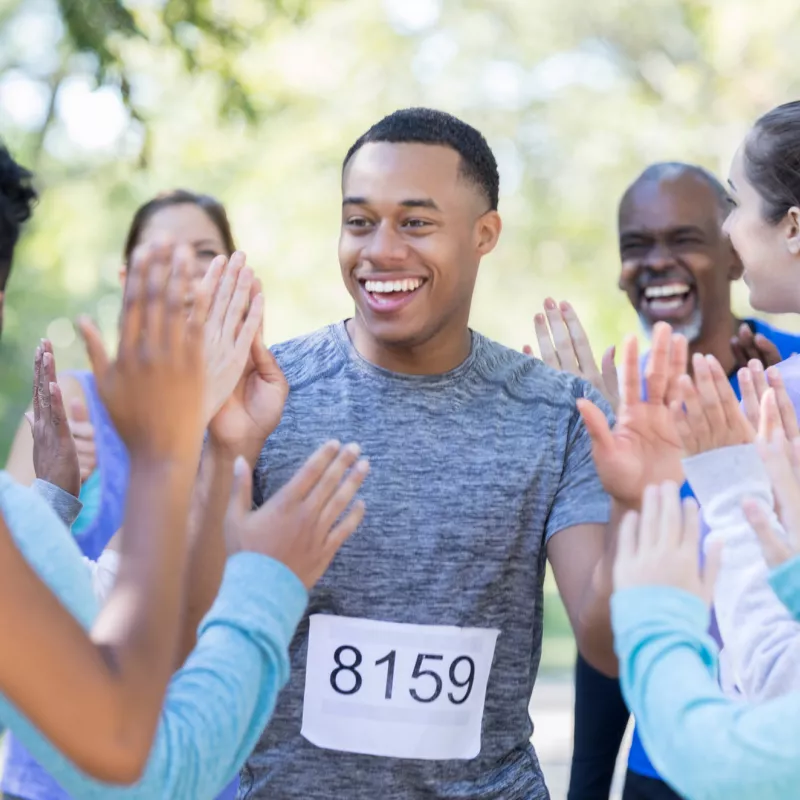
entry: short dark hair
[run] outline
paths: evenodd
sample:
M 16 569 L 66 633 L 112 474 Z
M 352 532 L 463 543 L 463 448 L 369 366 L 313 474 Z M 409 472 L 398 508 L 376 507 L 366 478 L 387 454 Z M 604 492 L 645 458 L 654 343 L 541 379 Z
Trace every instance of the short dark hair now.
M 496 160 L 486 140 L 478 130 L 454 116 L 442 111 L 425 108 L 410 108 L 396 111 L 382 119 L 356 140 L 347 153 L 343 163 L 343 170 L 358 150 L 366 144 L 379 142 L 392 143 L 415 143 L 445 146 L 456 151 L 461 157 L 460 173 L 476 185 L 485 196 L 492 210 L 497 210 L 499 197 L 499 175 Z
M 706 184 L 713 192 L 717 201 L 719 212 L 726 218 L 731 209 L 729 193 L 723 184 L 713 173 L 701 166 L 683 162 L 671 161 L 669 162 L 658 162 L 648 166 L 630 186 L 623 197 L 623 201 L 632 189 L 640 183 L 657 182 L 665 179 L 676 178 L 687 174 L 698 178 Z
M 777 106 L 758 120 L 744 143 L 744 168 L 748 179 L 762 198 L 764 217 L 772 224 L 778 224 L 791 208 L 800 205 L 800 100 Z
M 4 145 L 0 144 L 0 291 L 4 291 L 11 269 L 13 255 L 23 224 L 31 217 L 34 205 L 37 199 L 37 193 L 33 185 L 33 175 L 15 161 Z
M 188 204 L 197 206 L 205 212 L 217 228 L 227 251 L 228 257 L 236 250 L 230 224 L 224 206 L 214 198 L 208 195 L 195 193 L 187 190 L 178 189 L 159 194 L 139 208 L 134 215 L 126 240 L 124 248 L 124 264 L 128 266 L 133 253 L 139 243 L 143 230 L 154 215 L 164 208 Z

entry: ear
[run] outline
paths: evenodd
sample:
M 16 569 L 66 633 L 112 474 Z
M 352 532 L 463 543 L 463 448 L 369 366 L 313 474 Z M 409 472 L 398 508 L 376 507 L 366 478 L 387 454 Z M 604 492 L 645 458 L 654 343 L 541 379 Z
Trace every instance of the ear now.
M 480 217 L 476 223 L 476 244 L 478 255 L 483 256 L 493 251 L 497 244 L 502 228 L 502 221 L 497 211 L 489 211 Z
M 790 253 L 795 256 L 800 255 L 800 208 L 794 206 L 787 211 L 786 222 L 786 236 L 787 246 Z

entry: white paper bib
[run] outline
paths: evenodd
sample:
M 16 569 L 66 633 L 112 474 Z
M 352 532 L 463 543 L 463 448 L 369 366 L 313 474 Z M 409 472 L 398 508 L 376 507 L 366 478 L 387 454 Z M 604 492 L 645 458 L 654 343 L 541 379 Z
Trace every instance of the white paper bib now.
M 434 760 L 473 759 L 480 753 L 482 721 L 487 687 L 499 630 L 394 623 L 314 613 L 310 621 L 302 727 L 301 732 L 306 739 L 320 748 L 385 757 Z

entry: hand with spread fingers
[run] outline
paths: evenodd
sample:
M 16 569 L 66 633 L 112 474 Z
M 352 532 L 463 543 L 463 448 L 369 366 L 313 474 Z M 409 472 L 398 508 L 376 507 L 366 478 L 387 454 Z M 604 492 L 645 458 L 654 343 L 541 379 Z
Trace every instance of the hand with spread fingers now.
M 542 361 L 552 368 L 577 375 L 589 381 L 606 399 L 615 413 L 619 404 L 619 383 L 615 362 L 615 347 L 609 347 L 603 355 L 601 370 L 597 366 L 592 349 L 585 331 L 574 309 L 569 303 L 563 302 L 558 305 L 549 297 L 544 303 L 544 314 L 540 313 L 535 316 L 534 325 Z M 534 355 L 531 347 L 527 344 L 522 351 L 528 355 Z
M 777 412 L 786 432 L 788 438 L 795 438 L 793 431 L 797 430 L 797 416 L 795 407 L 789 395 L 780 369 L 774 366 L 764 370 L 763 366 L 760 361 L 752 360 L 747 366 L 739 370 L 738 377 L 744 411 L 753 428 L 759 429 L 764 419 L 762 404 L 763 399 L 768 390 L 773 389 L 777 406 Z
M 336 441 L 325 443 L 312 455 L 288 483 L 257 510 L 252 511 L 252 475 L 246 460 L 240 457 L 236 463 L 236 478 L 225 522 L 225 536 L 229 554 L 244 550 L 259 552 L 278 560 L 290 569 L 303 583 L 309 591 L 322 576 L 339 549 L 360 524 L 366 511 L 363 501 L 354 499 L 368 473 L 369 465 L 367 459 L 359 459 L 360 449 L 354 443 L 343 447 Z
M 746 500 L 743 505 L 745 515 L 759 538 L 766 561 L 771 567 L 775 567 L 800 554 L 800 437 L 789 440 L 781 429 L 775 429 L 769 439 L 760 439 L 758 443 L 760 456 L 766 468 L 774 494 L 777 514 L 786 536 L 771 526 L 767 510 L 754 500 Z M 774 402 L 767 399 L 770 395 L 765 395 L 765 402 L 770 403 Z
M 681 504 L 679 483 L 666 482 L 660 485 L 650 485 L 645 490 L 640 513 L 628 512 L 620 525 L 617 553 L 613 573 L 614 591 L 637 586 L 670 586 L 691 593 L 708 605 L 712 602 L 715 583 L 721 560 L 721 549 L 718 545 L 710 549 L 704 570 L 701 574 L 697 555 L 699 544 L 699 514 L 696 502 L 690 499 Z
M 131 453 L 158 461 L 185 458 L 199 452 L 202 442 L 205 385 L 203 365 L 203 328 L 194 316 L 186 317 L 185 300 L 188 293 L 192 253 L 188 247 L 172 248 L 166 245 L 139 248 L 135 255 L 135 262 L 126 282 L 121 337 L 116 360 L 109 359 L 99 331 L 90 320 L 84 318 L 79 323 L 100 395 L 119 434 Z
M 36 351 L 34 366 L 33 413 L 25 415 L 31 425 L 33 440 L 33 458 L 36 477 L 52 484 L 78 498 L 81 486 L 81 472 L 75 443 L 69 426 L 60 388 L 56 381 L 56 369 L 52 346 L 49 340 L 43 339 Z
M 682 442 L 685 456 L 692 456 L 720 448 L 750 443 L 755 439 L 756 432 L 743 411 L 726 375 L 717 358 L 695 354 L 692 359 L 693 377 L 684 374 L 678 379 L 679 397 L 671 402 L 670 409 Z
M 731 340 L 731 346 L 738 366 L 743 367 L 753 360 L 759 361 L 763 369 L 776 365 L 783 360 L 777 347 L 762 334 L 753 332 L 748 323 L 742 323 L 737 333 Z
M 688 348 L 685 337 L 673 334 L 669 325 L 659 322 L 653 330 L 652 347 L 645 373 L 646 399 L 643 394 L 640 378 L 638 347 L 634 337 L 627 338 L 623 346 L 623 366 L 620 403 L 618 408 L 616 425 L 611 430 L 605 415 L 590 400 L 578 400 L 578 407 L 592 441 L 592 451 L 598 474 L 605 490 L 623 506 L 638 508 L 645 486 L 667 480 L 683 483 L 682 444 L 669 409 L 670 402 L 678 397 L 678 376 L 685 374 Z

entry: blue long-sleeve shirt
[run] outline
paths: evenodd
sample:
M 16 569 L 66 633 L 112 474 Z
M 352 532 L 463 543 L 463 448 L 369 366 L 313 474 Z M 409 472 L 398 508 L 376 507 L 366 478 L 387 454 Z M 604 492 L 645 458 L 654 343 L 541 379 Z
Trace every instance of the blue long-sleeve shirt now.
M 612 596 L 611 611 L 623 693 L 636 720 L 644 746 L 661 776 L 688 800 L 785 800 L 796 797 L 800 781 L 800 693 L 793 693 L 758 705 L 725 698 L 717 680 L 718 648 L 707 632 L 710 612 L 698 597 L 677 589 L 660 585 L 622 589 Z M 796 618 L 800 618 L 800 556 L 772 571 L 769 583 Z
M 305 609 L 308 596 L 301 582 L 284 565 L 256 553 L 241 553 L 229 559 L 218 598 L 200 627 L 197 646 L 183 667 L 170 682 L 154 745 L 143 778 L 132 787 L 107 785 L 87 777 L 53 747 L 10 702 L 0 695 L 0 726 L 10 728 L 67 792 L 80 799 L 156 800 L 160 798 L 212 799 L 232 779 L 255 745 L 272 712 L 278 694 L 289 677 L 288 646 Z M 15 484 L 7 474 L 0 472 L 0 508 L 15 542 L 31 566 L 81 624 L 88 628 L 99 613 L 90 574 L 74 541 L 49 505 L 32 490 Z

